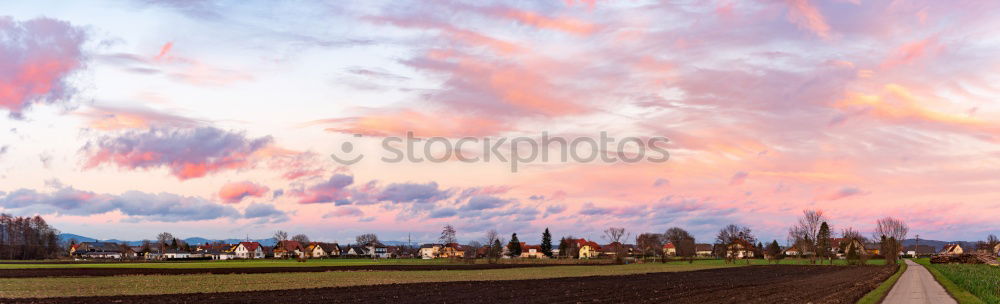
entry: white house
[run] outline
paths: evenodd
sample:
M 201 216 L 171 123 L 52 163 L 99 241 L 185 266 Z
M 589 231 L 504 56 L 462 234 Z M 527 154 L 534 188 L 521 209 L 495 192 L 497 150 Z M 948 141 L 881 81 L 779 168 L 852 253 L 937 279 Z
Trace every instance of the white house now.
M 445 246 L 441 244 L 423 244 L 419 250 L 419 254 L 422 259 L 432 259 L 436 258 L 439 254 L 440 250 Z
M 939 254 L 946 255 L 956 255 L 963 254 L 964 252 L 963 248 L 958 244 L 949 244 L 945 245 L 941 253 Z
M 335 243 L 328 243 L 312 242 L 306 249 L 307 255 L 312 258 L 334 257 L 340 255 L 339 245 Z
M 264 258 L 264 254 L 263 250 L 258 242 L 240 242 L 236 247 L 234 251 L 236 258 L 245 259 L 253 259 Z
M 168 250 L 163 254 L 163 258 L 170 259 L 187 259 L 192 258 L 192 254 L 190 252 L 179 250 Z

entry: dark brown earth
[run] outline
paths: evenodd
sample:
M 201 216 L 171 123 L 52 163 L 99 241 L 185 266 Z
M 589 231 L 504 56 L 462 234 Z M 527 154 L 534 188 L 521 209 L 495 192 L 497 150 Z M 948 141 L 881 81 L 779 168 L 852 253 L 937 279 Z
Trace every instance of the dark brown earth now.
M 458 264 L 456 265 L 370 265 L 348 266 L 313 266 L 291 267 L 251 267 L 229 268 L 45 268 L 23 269 L 0 269 L 0 278 L 62 277 L 91 276 L 144 275 L 170 275 L 193 274 L 242 274 L 265 273 L 294 272 L 360 271 L 412 271 L 435 270 L 477 270 L 557 266 L 585 266 L 583 265 L 561 264 Z
M 774 265 L 716 269 L 685 272 L 632 275 L 511 281 L 487 281 L 403 284 L 291 290 L 198 294 L 185 294 L 142 296 L 91 297 L 0 300 L 5 303 L 272 303 L 544 303 L 569 303 L 592 302 L 619 303 L 853 303 L 894 273 L 897 266 L 807 266 Z

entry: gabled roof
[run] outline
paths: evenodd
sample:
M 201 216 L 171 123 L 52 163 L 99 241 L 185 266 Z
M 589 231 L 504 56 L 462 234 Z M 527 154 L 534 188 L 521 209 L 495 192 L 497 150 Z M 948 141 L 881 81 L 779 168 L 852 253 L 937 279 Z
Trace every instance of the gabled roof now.
M 300 242 L 296 241 L 285 240 L 279 242 L 274 249 L 276 251 L 282 251 L 289 252 L 297 250 L 302 251 L 304 249 Z
M 695 247 L 696 252 L 699 251 L 713 251 L 713 245 L 711 244 L 696 244 Z
M 592 250 L 600 250 L 601 248 L 602 247 L 595 242 L 586 240 L 581 238 L 576 240 L 577 245 L 581 248 L 585 246 L 590 246 Z
M 308 248 L 312 248 L 319 247 L 325 252 L 329 253 L 336 252 L 340 251 L 339 244 L 335 243 L 311 242 Z
M 360 255 L 362 255 L 367 254 L 367 250 L 365 247 L 361 246 L 355 246 L 349 246 L 350 250 L 353 250 L 354 253 Z
M 445 245 L 441 244 L 435 244 L 430 243 L 426 244 L 422 244 L 420 248 L 422 249 L 425 248 L 429 248 L 442 247 Z
M 260 248 L 260 243 L 256 242 L 240 242 L 239 245 L 241 245 L 247 249 L 249 251 L 256 251 L 257 248 Z
M 958 244 L 948 244 L 946 245 L 945 245 L 942 251 L 943 252 L 948 253 L 956 251 L 961 249 L 961 246 Z

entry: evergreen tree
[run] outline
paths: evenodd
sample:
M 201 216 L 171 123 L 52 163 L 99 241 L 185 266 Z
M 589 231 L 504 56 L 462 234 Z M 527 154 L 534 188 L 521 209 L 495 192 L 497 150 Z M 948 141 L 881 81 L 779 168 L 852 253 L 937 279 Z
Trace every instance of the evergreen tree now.
M 569 245 L 568 241 L 566 237 L 562 237 L 560 241 L 559 246 L 559 254 L 562 258 L 569 255 Z
M 518 238 L 516 233 L 513 233 L 510 241 L 508 245 L 508 252 L 509 256 L 514 257 L 518 257 L 522 254 L 522 249 Z
M 499 239 L 494 239 L 493 243 L 490 249 L 489 256 L 489 258 L 494 260 L 499 259 L 502 252 L 502 244 L 501 244 Z
M 773 240 L 771 244 L 769 244 L 766 251 L 776 263 L 779 261 L 781 253 L 781 249 L 779 244 L 778 244 L 776 240 Z
M 178 245 L 178 241 L 175 237 L 171 242 L 170 249 L 178 249 L 179 243 Z
M 816 253 L 818 258 L 826 258 L 831 257 L 831 234 L 829 225 L 824 221 L 821 225 L 817 235 L 817 244 Z M 832 259 L 830 259 L 830 263 L 832 266 Z
M 544 255 L 551 258 L 553 256 L 552 247 L 552 238 L 548 228 L 546 228 L 542 236 L 541 250 Z

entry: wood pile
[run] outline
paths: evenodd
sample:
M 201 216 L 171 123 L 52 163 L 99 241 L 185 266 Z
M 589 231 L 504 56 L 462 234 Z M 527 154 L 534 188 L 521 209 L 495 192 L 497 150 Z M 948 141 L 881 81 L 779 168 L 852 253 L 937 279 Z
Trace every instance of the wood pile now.
M 931 257 L 930 262 L 933 264 L 946 264 L 950 263 L 971 264 L 988 264 L 996 266 L 999 264 L 996 258 L 985 254 L 975 254 L 965 253 L 967 254 L 951 255 L 938 255 Z

